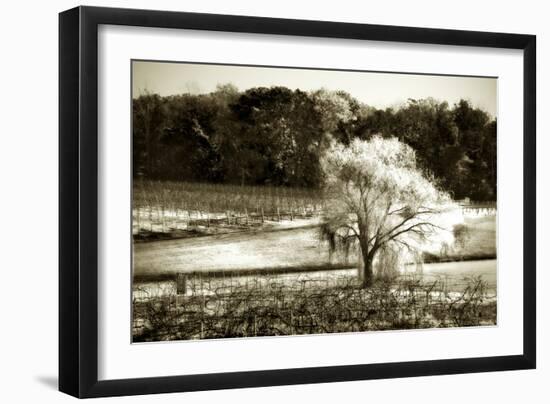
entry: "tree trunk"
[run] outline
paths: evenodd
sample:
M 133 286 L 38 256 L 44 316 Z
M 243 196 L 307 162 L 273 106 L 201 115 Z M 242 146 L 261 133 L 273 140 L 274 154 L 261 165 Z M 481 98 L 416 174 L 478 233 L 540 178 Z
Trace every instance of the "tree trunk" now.
M 371 287 L 373 283 L 374 278 L 373 269 L 373 254 L 369 254 L 368 248 L 361 248 L 361 253 L 359 256 L 359 276 L 361 281 L 364 288 Z

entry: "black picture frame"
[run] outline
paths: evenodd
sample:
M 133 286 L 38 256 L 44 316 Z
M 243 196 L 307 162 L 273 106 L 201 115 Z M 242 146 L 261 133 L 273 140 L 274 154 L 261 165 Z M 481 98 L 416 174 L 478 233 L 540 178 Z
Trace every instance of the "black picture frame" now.
M 495 371 L 536 368 L 536 176 L 536 36 L 527 35 L 418 28 L 300 20 L 142 10 L 87 7 L 77 7 L 59 14 L 59 294 L 59 390 L 80 398 L 283 385 Z M 288 369 L 98 381 L 98 97 L 98 28 L 99 24 L 267 34 L 413 43 L 518 49 L 523 51 L 524 68 L 523 85 L 523 166 L 524 196 L 523 273 L 523 355 L 504 356 Z

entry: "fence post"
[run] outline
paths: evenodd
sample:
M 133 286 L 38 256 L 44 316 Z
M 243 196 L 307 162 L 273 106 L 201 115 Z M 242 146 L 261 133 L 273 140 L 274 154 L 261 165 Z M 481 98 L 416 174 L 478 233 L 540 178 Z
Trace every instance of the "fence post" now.
M 186 293 L 186 285 L 187 281 L 186 274 L 182 273 L 177 273 L 176 284 L 176 294 L 179 295 L 185 295 Z

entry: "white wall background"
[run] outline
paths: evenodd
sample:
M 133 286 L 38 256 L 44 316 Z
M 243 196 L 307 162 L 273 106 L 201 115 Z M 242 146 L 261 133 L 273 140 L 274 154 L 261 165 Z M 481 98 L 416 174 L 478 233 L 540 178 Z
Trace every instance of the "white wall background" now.
M 8 403 L 29 402 L 53 403 L 68 402 L 71 398 L 57 392 L 57 42 L 58 33 L 57 13 L 80 4 L 73 1 L 42 2 L 34 1 L 5 3 L 2 10 L 0 80 L 0 144 L 0 247 L 2 275 L 0 279 L 0 401 Z M 179 402 L 197 403 L 310 402 L 320 403 L 351 402 L 463 403 L 468 402 L 545 402 L 549 394 L 545 386 L 550 377 L 550 353 L 547 343 L 549 339 L 550 276 L 540 263 L 548 261 L 550 237 L 540 230 L 549 222 L 548 210 L 541 208 L 550 202 L 549 190 L 545 186 L 545 174 L 550 168 L 550 159 L 543 160 L 543 151 L 549 148 L 550 121 L 544 113 L 550 109 L 550 101 L 544 96 L 550 88 L 550 78 L 544 72 L 550 71 L 550 29 L 544 2 L 527 0 L 520 2 L 478 1 L 464 0 L 460 2 L 389 0 L 381 2 L 352 1 L 312 2 L 285 0 L 267 2 L 247 0 L 218 1 L 214 0 L 182 1 L 158 0 L 154 2 L 112 0 L 108 1 L 89 1 L 89 5 L 159 9 L 398 25 L 475 30 L 530 33 L 538 35 L 538 197 L 538 369 L 533 371 L 509 372 L 372 381 L 119 398 L 108 401 L 132 403 Z

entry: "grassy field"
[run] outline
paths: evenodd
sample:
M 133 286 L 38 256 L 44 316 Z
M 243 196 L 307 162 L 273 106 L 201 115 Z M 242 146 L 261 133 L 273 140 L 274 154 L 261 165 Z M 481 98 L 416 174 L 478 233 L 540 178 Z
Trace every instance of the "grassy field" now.
M 455 241 L 454 245 L 447 250 L 441 251 L 440 255 L 428 254 L 424 254 L 424 262 L 446 262 L 485 259 L 491 259 L 496 258 L 497 254 L 496 235 L 496 215 L 491 215 L 487 216 L 469 218 L 467 216 Z
M 134 243 L 134 276 L 139 278 L 152 277 L 181 272 L 254 270 L 263 269 L 315 268 L 320 269 L 333 265 L 337 267 L 356 266 L 357 258 L 352 253 L 347 261 L 339 254 L 330 257 L 326 246 L 319 241 L 317 224 L 308 225 L 297 223 L 301 227 L 292 227 L 266 230 L 262 229 L 198 237 L 142 243 Z M 462 243 L 457 243 L 440 256 L 429 255 L 425 256 L 425 262 L 440 262 L 496 258 L 495 215 L 466 220 L 467 232 Z
M 463 247 L 458 251 L 465 256 L 487 256 L 496 257 L 496 215 L 477 218 L 465 218 L 465 224 L 470 230 Z

